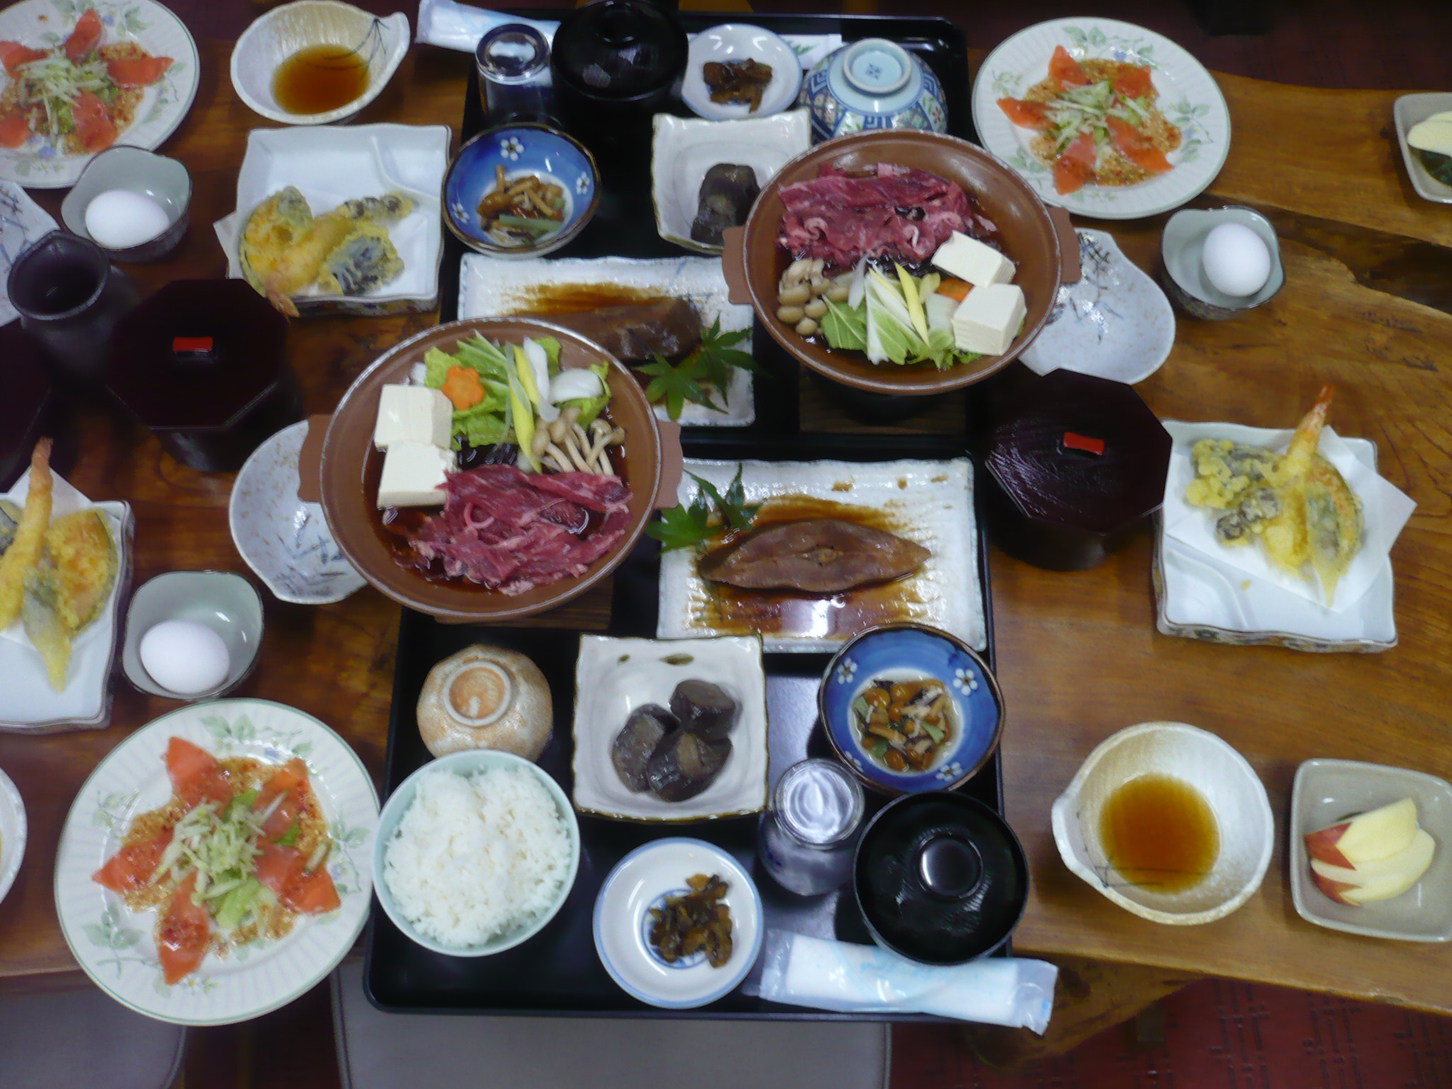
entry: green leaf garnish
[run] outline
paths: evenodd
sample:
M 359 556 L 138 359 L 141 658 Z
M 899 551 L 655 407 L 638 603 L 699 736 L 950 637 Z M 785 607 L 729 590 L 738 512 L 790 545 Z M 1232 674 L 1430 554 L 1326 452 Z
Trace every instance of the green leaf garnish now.
M 735 476 L 723 495 L 713 484 L 692 473 L 686 473 L 698 484 L 698 491 L 689 505 L 683 504 L 661 511 L 659 520 L 647 526 L 646 534 L 662 542 L 662 551 L 698 546 L 712 537 L 723 527 L 734 530 L 749 530 L 762 504 L 745 504 L 742 467 L 738 466 Z

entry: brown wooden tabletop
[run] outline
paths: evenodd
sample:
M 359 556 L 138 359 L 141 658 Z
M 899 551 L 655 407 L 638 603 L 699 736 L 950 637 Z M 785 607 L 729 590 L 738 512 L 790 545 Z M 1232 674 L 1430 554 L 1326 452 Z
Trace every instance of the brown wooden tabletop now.
M 1238 321 L 1208 324 L 1181 317 L 1169 361 L 1137 389 L 1160 417 L 1290 427 L 1325 381 L 1336 383 L 1335 428 L 1376 442 L 1381 472 L 1419 504 L 1393 550 L 1399 646 L 1382 654 L 1309 654 L 1268 647 L 1226 647 L 1156 633 L 1149 530 L 1098 568 L 1078 573 L 1049 573 L 990 550 L 998 671 L 1010 712 L 1002 750 L 1007 813 L 1031 860 L 1033 892 L 1014 944 L 1020 955 L 1074 955 L 1182 973 L 1233 976 L 1452 1013 L 1452 946 L 1376 941 L 1318 928 L 1300 919 L 1292 906 L 1286 859 L 1286 816 L 1295 769 L 1306 758 L 1336 757 L 1405 766 L 1452 779 L 1447 652 L 1452 611 L 1452 386 L 1445 346 L 1452 343 L 1452 209 L 1417 198 L 1401 167 L 1391 122 L 1395 93 L 1313 90 L 1221 75 L 1234 129 L 1228 162 L 1200 204 L 1247 203 L 1269 215 L 1281 234 L 1287 285 L 1271 304 Z M 1264 884 L 1243 908 L 1215 924 L 1185 928 L 1160 927 L 1114 907 L 1063 867 L 1050 834 L 1049 808 L 1094 744 L 1124 725 L 1159 719 L 1190 722 L 1218 733 L 1246 755 L 1265 782 L 1277 822 L 1277 848 Z M 369 588 L 336 605 L 303 608 L 266 598 L 266 632 L 257 669 L 236 693 L 300 707 L 336 728 L 380 777 L 386 745 L 399 608 Z M 77 407 L 61 422 L 75 437 L 77 456 L 65 475 L 93 499 L 127 499 L 136 515 L 134 584 L 173 568 L 248 570 L 231 543 L 226 510 L 233 476 L 195 472 L 176 463 L 149 434 L 104 410 Z M 51 883 L 60 826 L 85 775 L 128 734 L 177 704 L 139 694 L 118 677 L 110 727 L 48 736 L 0 735 L 0 763 L 24 796 L 31 825 L 25 863 L 0 912 L 0 977 L 43 977 L 77 970 L 58 926 Z M 146 292 L 171 279 L 224 276 L 225 263 L 210 224 L 231 211 L 247 132 L 260 122 L 237 98 L 227 77 L 230 43 L 205 42 L 197 104 L 162 150 L 187 164 L 195 185 L 190 236 L 173 260 L 127 268 Z M 287 348 L 310 413 L 331 411 L 344 387 L 381 351 L 436 319 L 420 316 L 294 321 Z M 414 46 L 398 75 L 358 120 L 450 125 L 457 135 L 470 58 L 462 54 Z M 1153 272 L 1164 216 L 1106 225 L 1134 261 Z M 610 601 L 602 591 L 540 621 L 561 626 L 601 627 Z M 803 384 L 805 426 L 851 426 Z M 32 193 L 58 219 L 60 191 Z M 902 426 L 932 429 L 937 418 L 930 412 Z

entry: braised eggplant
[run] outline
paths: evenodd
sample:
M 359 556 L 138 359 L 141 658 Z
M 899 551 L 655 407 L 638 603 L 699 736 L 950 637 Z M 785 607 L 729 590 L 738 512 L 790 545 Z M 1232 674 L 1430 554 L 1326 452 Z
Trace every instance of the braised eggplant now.
M 689 679 L 678 684 L 670 699 L 670 711 L 683 728 L 709 740 L 717 740 L 726 736 L 737 721 L 740 709 L 736 700 L 721 687 L 711 682 L 698 679 Z
M 670 802 L 682 801 L 698 795 L 713 782 L 724 766 L 732 751 L 732 744 L 729 738 L 710 740 L 685 729 L 677 729 L 665 737 L 654 750 L 647 765 L 647 779 L 650 790 L 663 800 Z
M 632 711 L 624 727 L 616 736 L 611 747 L 612 762 L 623 783 L 633 792 L 644 792 L 650 788 L 647 771 L 652 755 L 662 740 L 680 726 L 671 712 L 655 704 L 647 704 Z

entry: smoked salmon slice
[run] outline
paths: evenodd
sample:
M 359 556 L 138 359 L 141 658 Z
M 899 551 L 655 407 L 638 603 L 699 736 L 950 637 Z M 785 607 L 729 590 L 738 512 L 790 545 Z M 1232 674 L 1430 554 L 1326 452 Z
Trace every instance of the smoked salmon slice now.
M 173 62 L 169 57 L 143 56 L 131 58 L 107 59 L 107 67 L 111 78 L 118 84 L 124 86 L 147 86 L 153 84 L 166 72 Z
M 117 134 L 117 128 L 101 100 L 83 88 L 78 93 L 72 108 L 76 135 L 85 152 L 96 152 L 107 149 L 114 144 Z
M 1049 74 L 1063 88 L 1087 85 L 1090 81 L 1082 66 L 1068 52 L 1063 45 L 1057 45 L 1049 63 Z
M 15 79 L 20 75 L 19 68 L 23 65 L 47 57 L 47 52 L 28 47 L 21 43 L 10 41 L 0 41 L 0 63 L 5 67 L 7 74 Z
M 997 100 L 997 104 L 1013 124 L 1017 126 L 1039 130 L 1047 129 L 1051 123 L 1046 104 L 1039 102 L 1004 97 Z
M 203 801 L 212 801 L 223 807 L 231 800 L 233 793 L 225 771 L 215 757 L 191 742 L 176 736 L 169 739 L 165 761 L 174 792 L 191 808 Z
M 114 891 L 123 894 L 140 888 L 149 883 L 165 850 L 172 840 L 174 834 L 169 830 L 154 838 L 123 847 L 99 870 L 93 876 L 93 880 Z
M 1147 65 L 1124 70 L 1113 79 L 1112 84 L 1114 91 L 1124 98 L 1140 98 L 1152 90 L 1152 84 L 1150 70 Z
M 193 870 L 176 890 L 160 923 L 157 937 L 159 957 L 167 984 L 175 984 L 197 969 L 204 958 L 210 939 L 210 920 L 205 909 L 195 904 L 192 899 L 197 880 L 197 873 Z
M 1097 150 L 1092 134 L 1086 131 L 1081 133 L 1064 151 L 1054 163 L 1054 181 L 1056 192 L 1065 195 L 1076 191 L 1091 180 L 1097 156 Z
M 323 867 L 309 873 L 304 868 L 305 860 L 300 851 L 295 848 L 267 844 L 256 860 L 254 874 L 261 883 L 273 891 L 284 906 L 299 913 L 320 914 L 337 909 L 341 902 L 331 877 Z
M 0 115 L 0 147 L 11 148 L 17 148 L 23 145 L 31 134 L 29 121 L 24 112 L 16 112 Z
M 1128 123 L 1117 117 L 1111 115 L 1106 117 L 1107 124 L 1116 147 L 1127 157 L 1136 164 L 1155 173 L 1164 173 L 1172 169 L 1172 165 L 1161 150 L 1153 145 L 1141 132 Z
M 80 18 L 64 46 L 65 56 L 74 63 L 82 59 L 99 45 L 103 30 L 101 19 L 95 9 L 87 9 Z
M 252 807 L 258 811 L 266 811 L 278 798 L 282 799 L 264 823 L 262 829 L 263 836 L 266 840 L 273 841 L 286 834 L 301 810 L 302 798 L 308 784 L 306 765 L 300 758 L 295 757 L 276 771 L 260 791 Z

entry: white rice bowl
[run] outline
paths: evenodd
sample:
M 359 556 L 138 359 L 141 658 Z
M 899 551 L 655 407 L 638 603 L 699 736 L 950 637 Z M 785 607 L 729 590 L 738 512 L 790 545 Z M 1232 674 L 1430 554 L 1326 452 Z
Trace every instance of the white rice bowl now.
M 401 786 L 386 808 L 402 807 L 395 822 L 381 821 L 379 883 L 380 901 L 391 918 L 415 940 L 444 952 L 473 955 L 496 952 L 524 941 L 552 918 L 572 886 L 578 859 L 578 835 L 571 811 L 558 788 L 537 766 L 505 752 L 456 753 L 424 767 Z

